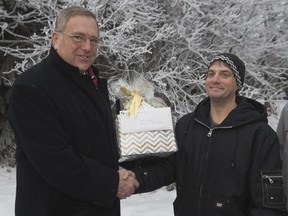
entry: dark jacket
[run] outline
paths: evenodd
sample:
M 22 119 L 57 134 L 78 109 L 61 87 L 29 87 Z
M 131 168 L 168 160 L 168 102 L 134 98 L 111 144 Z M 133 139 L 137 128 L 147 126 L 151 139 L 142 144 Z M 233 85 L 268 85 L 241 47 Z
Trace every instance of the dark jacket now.
M 154 167 L 158 171 L 154 172 L 152 168 L 137 172 L 137 177 L 142 185 L 139 190 L 147 191 L 154 186 L 164 181 L 160 177 L 165 171 L 166 177 L 173 175 L 172 167 L 174 162 L 176 172 L 175 176 L 177 189 L 177 197 L 174 203 L 174 211 L 176 216 L 265 216 L 287 215 L 286 213 L 268 207 L 264 209 L 261 181 L 261 170 L 281 170 L 281 165 L 277 135 L 267 123 L 267 115 L 264 106 L 253 100 L 242 97 L 237 97 L 238 106 L 234 109 L 220 125 L 214 128 L 210 128 L 209 112 L 210 108 L 210 100 L 206 97 L 197 107 L 195 112 L 185 115 L 177 122 L 175 130 L 177 143 L 179 149 L 176 155 L 176 161 L 173 162 L 175 155 L 170 156 L 169 160 L 162 163 L 162 170 L 161 164 Z
M 15 206 L 16 216 L 46 216 L 50 215 L 69 216 L 93 216 L 97 215 L 106 216 L 120 216 L 120 201 L 116 196 L 119 182 L 118 169 L 118 158 L 115 135 L 110 107 L 106 80 L 99 78 L 96 70 L 94 70 L 98 79 L 98 89 L 93 85 L 89 75 L 81 75 L 78 68 L 73 67 L 62 60 L 55 50 L 51 48 L 49 56 L 39 63 L 19 76 L 13 84 L 9 110 L 9 120 L 14 131 L 17 148 L 16 156 L 17 162 L 17 179 L 16 202 Z

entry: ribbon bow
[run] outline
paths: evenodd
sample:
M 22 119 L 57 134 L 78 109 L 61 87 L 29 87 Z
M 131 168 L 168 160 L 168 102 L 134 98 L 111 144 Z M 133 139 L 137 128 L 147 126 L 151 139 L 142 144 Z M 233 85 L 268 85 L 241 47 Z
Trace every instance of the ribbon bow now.
M 139 93 L 138 91 L 131 91 L 125 87 L 120 87 L 120 91 L 124 94 L 128 96 L 133 97 L 130 106 L 126 103 L 124 106 L 125 110 L 128 110 L 128 115 L 134 115 L 136 117 L 139 111 L 140 106 L 143 99 L 143 98 Z

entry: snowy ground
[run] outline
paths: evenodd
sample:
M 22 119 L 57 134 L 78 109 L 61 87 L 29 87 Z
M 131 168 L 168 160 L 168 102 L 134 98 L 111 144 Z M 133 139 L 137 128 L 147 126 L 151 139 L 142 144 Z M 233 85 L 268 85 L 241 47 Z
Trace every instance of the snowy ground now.
M 165 187 L 160 189 L 153 192 L 142 194 L 134 195 L 122 201 L 122 205 L 121 209 L 122 213 L 122 216 L 145 216 L 149 215 L 158 216 L 173 216 L 173 206 L 172 204 L 175 198 L 175 191 L 167 191 Z M 14 216 L 15 186 L 15 178 L 16 176 L 15 169 L 7 168 L 0 168 L 0 216 Z M 279 118 L 279 116 L 269 116 L 269 123 L 273 129 L 276 129 Z M 276 108 L 279 114 L 286 101 L 280 101 Z
M 0 208 L 1 216 L 10 216 L 14 215 L 14 208 L 15 190 L 15 169 L 8 168 L 9 172 L 8 173 L 7 168 L 1 168 L 0 171 Z
M 160 189 L 153 192 L 141 194 L 134 195 L 122 201 L 121 208 L 122 216 L 145 216 L 149 215 L 158 216 L 173 216 L 173 208 L 172 204 L 175 198 L 175 190 L 170 192 L 166 190 L 166 186 Z M 0 168 L 0 216 L 14 216 L 15 186 L 15 178 L 16 176 L 15 169 L 7 168 Z

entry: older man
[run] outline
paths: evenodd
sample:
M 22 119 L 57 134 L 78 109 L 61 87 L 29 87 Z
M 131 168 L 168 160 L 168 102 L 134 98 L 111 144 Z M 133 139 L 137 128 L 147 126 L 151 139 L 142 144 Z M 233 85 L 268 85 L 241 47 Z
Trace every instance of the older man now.
M 99 28 L 94 14 L 88 10 L 80 7 L 70 7 L 60 12 L 55 25 L 55 31 L 52 35 L 52 46 L 49 55 L 41 62 L 28 70 L 18 77 L 13 86 L 10 103 L 9 118 L 12 127 L 15 133 L 17 148 L 17 179 L 16 202 L 15 206 L 16 216 L 77 216 L 93 216 L 97 215 L 106 216 L 120 216 L 120 210 L 119 199 L 129 197 L 139 185 L 133 174 L 123 169 L 119 170 L 117 149 L 112 117 L 109 102 L 107 84 L 106 80 L 100 78 L 96 69 L 92 65 L 95 60 L 99 43 Z

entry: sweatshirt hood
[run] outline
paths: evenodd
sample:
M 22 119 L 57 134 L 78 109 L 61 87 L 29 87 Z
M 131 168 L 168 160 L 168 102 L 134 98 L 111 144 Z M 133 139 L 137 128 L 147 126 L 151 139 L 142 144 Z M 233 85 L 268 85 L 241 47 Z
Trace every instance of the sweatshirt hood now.
M 265 106 L 258 102 L 254 100 L 241 96 L 236 96 L 237 107 L 229 113 L 225 120 L 218 127 L 235 128 L 245 125 L 257 122 L 268 122 L 267 116 L 267 112 Z M 194 113 L 192 115 L 186 129 L 185 134 L 187 133 L 190 123 L 192 120 L 194 114 L 196 120 L 205 124 L 209 127 L 210 123 L 210 118 L 209 120 L 210 112 L 210 98 L 205 98 L 207 99 L 202 100 L 196 108 Z M 235 143 L 234 151 L 232 154 L 231 167 L 234 168 L 236 167 L 236 157 L 238 145 L 239 137 Z
M 268 122 L 267 115 L 267 111 L 264 105 L 252 99 L 247 98 L 242 96 L 236 96 L 237 107 L 229 113 L 229 114 L 226 118 L 221 124 L 221 126 L 229 126 L 236 127 L 255 122 Z M 210 99 L 206 98 L 196 107 L 195 112 L 195 118 L 207 124 L 208 125 L 210 124 L 209 117 L 210 103 Z

